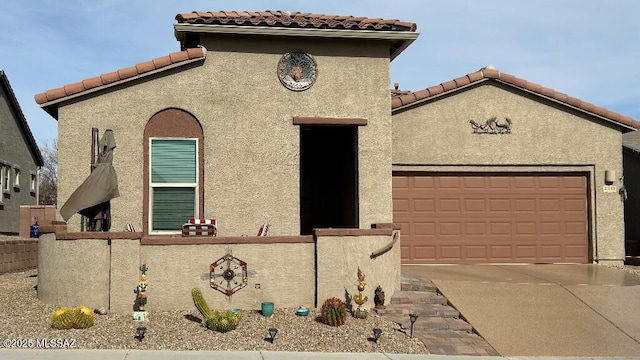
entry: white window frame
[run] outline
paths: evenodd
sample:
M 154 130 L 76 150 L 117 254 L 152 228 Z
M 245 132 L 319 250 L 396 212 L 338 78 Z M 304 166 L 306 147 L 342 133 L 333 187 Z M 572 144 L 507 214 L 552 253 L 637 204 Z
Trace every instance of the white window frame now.
M 194 199 L 194 218 L 197 217 L 199 206 L 199 192 L 200 186 L 199 182 L 200 178 L 200 160 L 199 143 L 198 138 L 176 137 L 149 137 L 149 153 L 148 164 L 149 168 L 148 185 L 149 199 L 148 210 L 149 208 L 148 224 L 149 234 L 160 235 L 166 235 L 181 234 L 182 230 L 153 230 L 153 189 L 156 187 L 194 187 Z M 195 140 L 196 152 L 195 183 L 152 183 L 152 146 L 153 140 Z
M 9 165 L 4 165 L 3 167 L 2 178 L 3 176 L 2 183 L 2 192 L 5 193 L 10 193 L 11 171 L 11 166 Z
M 4 162 L 0 161 L 0 204 L 4 203 L 3 202 L 4 196 L 4 178 L 5 178 L 4 174 L 5 170 L 5 166 Z
M 18 165 L 14 165 L 13 167 L 14 177 L 13 187 L 16 188 L 20 188 L 20 179 L 21 171 L 19 166 Z
M 37 174 L 33 172 L 31 172 L 30 175 L 30 191 L 31 193 L 35 193 L 36 192 L 37 180 Z

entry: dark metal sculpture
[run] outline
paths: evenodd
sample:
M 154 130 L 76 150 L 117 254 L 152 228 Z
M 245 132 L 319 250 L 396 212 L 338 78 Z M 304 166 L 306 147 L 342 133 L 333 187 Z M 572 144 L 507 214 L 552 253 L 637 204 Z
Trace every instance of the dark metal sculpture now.
M 511 129 L 512 123 L 509 118 L 505 118 L 505 122 L 501 123 L 496 120 L 496 117 L 492 117 L 485 122 L 485 124 L 480 124 L 471 119 L 470 121 L 474 134 L 511 134 Z
M 247 276 L 247 263 L 233 256 L 230 250 L 228 250 L 227 254 L 214 262 L 210 266 L 210 285 L 213 289 L 217 290 L 230 297 L 239 290 L 247 286 L 248 279 Z M 240 272 L 241 281 L 238 280 L 236 271 Z

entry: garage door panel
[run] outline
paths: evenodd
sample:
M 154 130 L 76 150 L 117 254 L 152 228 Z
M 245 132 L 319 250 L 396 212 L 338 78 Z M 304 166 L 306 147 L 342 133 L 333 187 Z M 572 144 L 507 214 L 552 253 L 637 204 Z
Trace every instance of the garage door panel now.
M 509 222 L 490 222 L 490 228 L 489 226 L 490 231 L 489 235 L 494 236 L 511 235 L 511 223 Z
M 461 209 L 461 199 L 442 198 L 444 199 L 439 199 L 438 204 L 438 210 L 441 212 L 451 212 L 460 213 Z
M 521 235 L 527 235 L 525 236 L 535 235 L 537 232 L 536 224 L 535 222 L 525 221 L 517 221 L 514 223 L 515 227 L 515 234 L 516 236 Z
M 417 260 L 424 261 L 429 261 L 431 262 L 436 260 L 437 259 L 436 254 L 437 248 L 434 246 L 420 246 L 418 245 L 414 247 L 415 253 L 415 257 Z
M 479 261 L 483 262 L 487 258 L 488 252 L 486 245 L 467 245 L 464 247 L 465 251 L 465 255 L 466 260 L 474 261 L 475 262 Z
M 484 177 L 468 176 L 462 176 L 464 188 L 466 190 L 480 189 L 484 189 L 486 180 Z
M 514 182 L 514 187 L 517 189 L 534 190 L 536 187 L 536 178 L 531 176 L 519 176 L 521 177 L 513 178 Z
M 542 189 L 547 189 L 553 191 L 563 186 L 562 177 L 552 176 L 547 176 L 545 177 L 539 178 L 539 188 Z
M 413 187 L 417 189 L 433 189 L 435 185 L 435 179 L 430 177 L 412 177 L 413 183 Z
M 587 187 L 586 177 L 566 176 L 563 179 L 564 188 L 567 189 L 574 189 L 578 191 L 586 191 Z
M 438 189 L 459 189 L 460 187 L 460 182 L 461 180 L 459 176 L 442 176 L 438 177 L 436 182 L 438 187 Z
M 410 200 L 406 198 L 400 198 L 398 199 L 394 199 L 393 202 L 394 212 L 401 213 L 407 213 L 409 210 L 409 202 Z
M 559 222 L 552 222 L 547 221 L 543 222 L 540 222 L 540 234 L 543 235 L 556 235 L 561 236 L 562 234 L 561 227 L 562 229 L 562 224 Z
M 418 198 L 413 200 L 413 207 L 414 211 L 419 212 L 424 212 L 431 213 L 435 212 L 436 209 L 435 204 L 435 200 L 431 199 L 422 199 Z
M 575 245 L 566 245 L 565 248 L 565 257 L 569 259 L 579 259 L 583 257 L 583 255 L 587 250 L 585 245 L 581 244 L 577 244 Z
M 414 229 L 413 234 L 417 236 L 422 235 L 435 235 L 436 233 L 436 223 L 434 222 L 415 222 L 414 225 Z
M 464 228 L 465 230 L 464 235 L 469 236 L 476 236 L 480 235 L 484 238 L 487 234 L 487 224 L 484 222 L 466 222 Z
M 516 245 L 516 257 L 523 260 L 535 261 L 538 257 L 538 253 L 537 252 L 538 248 L 535 244 L 533 245 Z
M 510 178 L 502 176 L 488 176 L 489 183 L 489 187 L 492 189 L 509 189 L 511 186 L 510 182 Z
M 464 211 L 469 213 L 470 212 L 486 212 L 487 210 L 487 200 L 485 199 L 471 198 L 466 198 L 462 201 L 464 201 Z
M 511 200 L 509 199 L 489 199 L 490 207 L 489 205 L 489 210 L 492 212 L 502 212 L 507 213 L 511 212 Z
M 401 258 L 405 259 L 406 258 L 416 258 L 411 254 L 412 246 L 406 245 L 402 245 L 400 246 Z
M 562 247 L 563 246 L 554 244 L 552 245 L 547 244 L 545 245 L 541 245 L 541 255 L 543 258 L 550 259 L 562 259 Z
M 569 222 L 565 222 L 565 234 L 570 235 L 585 235 L 587 232 L 587 226 L 586 222 L 582 221 L 573 221 Z
M 439 225 L 438 231 L 438 235 L 443 236 L 447 236 L 460 235 L 461 233 L 461 224 L 458 222 L 440 222 Z
M 560 213 L 562 210 L 561 203 L 561 199 L 555 198 L 552 199 L 548 198 L 543 198 L 539 200 L 540 210 L 538 210 L 542 212 L 553 213 Z
M 586 212 L 587 205 L 585 199 L 579 198 L 565 198 L 564 201 L 564 211 L 567 212 L 577 212 L 579 216 L 580 215 Z
M 502 259 L 503 260 L 508 260 L 512 258 L 513 257 L 512 252 L 512 246 L 508 245 L 491 245 L 490 248 L 491 258 L 498 260 Z
M 515 198 L 513 199 L 514 207 L 514 211 L 516 214 L 520 213 L 520 214 L 524 213 L 529 214 L 535 213 L 536 209 L 536 201 L 535 199 L 527 198 Z
M 462 245 L 443 245 L 441 246 L 440 247 L 440 259 L 445 260 L 452 260 L 457 261 L 457 260 L 462 258 Z
M 394 175 L 394 222 L 400 224 L 403 235 L 401 249 L 403 263 L 471 263 L 494 262 L 530 262 L 534 263 L 575 262 L 588 262 L 587 179 L 583 174 L 483 174 L 443 175 L 418 173 L 414 174 Z

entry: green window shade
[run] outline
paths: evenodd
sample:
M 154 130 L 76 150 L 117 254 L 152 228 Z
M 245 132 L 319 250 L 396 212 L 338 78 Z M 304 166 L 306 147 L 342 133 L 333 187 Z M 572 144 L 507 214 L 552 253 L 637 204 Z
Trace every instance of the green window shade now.
M 169 187 L 165 188 L 153 188 L 153 225 L 152 223 L 153 230 L 181 230 L 183 224 L 188 222 L 188 220 L 195 217 L 195 188 L 191 187 L 186 188 L 178 187 Z
M 197 157 L 196 140 L 190 139 L 152 139 L 151 148 L 151 154 L 152 183 L 196 183 L 196 167 Z

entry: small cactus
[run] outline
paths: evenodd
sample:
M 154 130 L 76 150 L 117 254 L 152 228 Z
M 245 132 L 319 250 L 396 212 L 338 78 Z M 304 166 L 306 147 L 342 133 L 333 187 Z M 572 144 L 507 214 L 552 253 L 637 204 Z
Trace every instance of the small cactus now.
M 53 328 L 61 330 L 74 328 L 78 329 L 82 329 L 90 327 L 94 325 L 94 314 L 88 307 L 80 306 L 79 307 L 72 309 L 66 307 L 62 307 L 56 310 L 52 316 L 51 321 L 51 325 Z
M 219 332 L 224 333 L 235 329 L 242 317 L 241 312 L 233 313 L 229 310 L 224 311 L 213 311 L 212 316 L 205 319 L 203 323 L 208 329 Z
M 66 307 L 61 307 L 56 310 L 53 315 L 51 319 L 51 326 L 56 329 L 60 330 L 73 328 L 74 324 L 74 318 L 72 310 Z
M 73 310 L 74 318 L 74 328 L 81 329 L 92 327 L 94 323 L 94 315 L 90 308 L 84 306 L 80 306 Z
M 325 301 L 321 308 L 321 321 L 326 324 L 332 326 L 340 326 L 345 323 L 346 315 L 346 304 L 341 300 L 337 298 L 333 297 Z
M 205 320 L 213 316 L 213 314 L 211 310 L 203 297 L 201 290 L 198 288 L 193 288 L 192 291 L 192 299 L 193 297 L 194 304 L 198 310 Z

